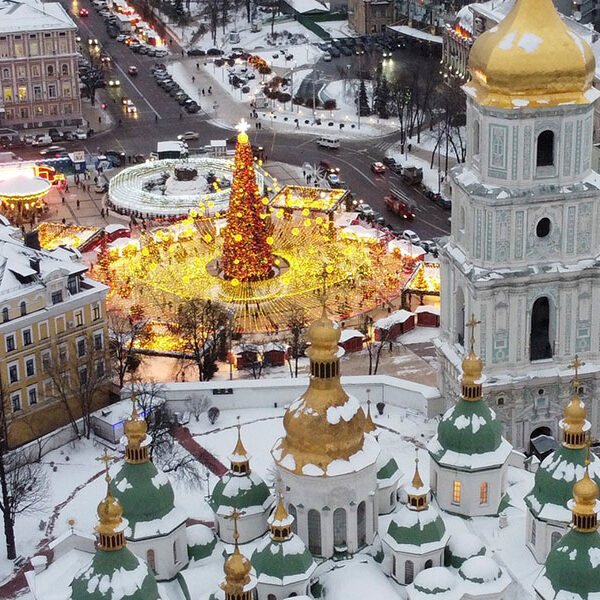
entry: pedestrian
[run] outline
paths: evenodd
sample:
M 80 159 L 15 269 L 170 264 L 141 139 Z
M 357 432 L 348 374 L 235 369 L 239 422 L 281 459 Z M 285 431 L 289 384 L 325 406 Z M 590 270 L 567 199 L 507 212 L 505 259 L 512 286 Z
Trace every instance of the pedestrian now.
M 98 178 L 96 175 L 94 178 L 94 183 L 97 184 L 98 182 Z
M 62 224 L 65 225 L 66 223 L 66 219 L 64 218 L 62 218 Z
M 101 208 L 101 209 L 100 213 L 102 218 L 104 218 L 104 208 Z
M 62 204 L 65 204 L 65 199 L 64 195 L 61 194 L 61 198 Z
M 76 202 L 77 209 L 81 208 L 80 207 L 80 202 L 79 197 Z
M 412 148 L 412 144 L 410 142 L 408 145 L 408 152 L 411 152 Z
M 196 68 L 199 72 L 199 64 L 197 61 L 196 66 Z
M 156 114 L 154 118 L 156 124 L 158 120 L 158 115 L 157 116 Z
M 202 92 L 202 96 L 206 95 L 205 94 L 205 90 L 203 87 L 201 91 Z
M 306 181 L 307 178 L 307 174 L 305 170 L 303 170 L 303 176 Z
M 129 164 L 131 164 L 131 155 L 128 155 L 127 158 Z
M 68 181 L 65 185 L 65 191 L 69 192 L 67 191 L 69 191 Z
M 195 83 L 195 76 L 192 76 L 192 82 Z
M 184 50 L 182 48 L 181 53 L 182 57 L 185 56 Z
M 102 121 L 101 117 L 98 117 L 98 121 L 100 125 Z

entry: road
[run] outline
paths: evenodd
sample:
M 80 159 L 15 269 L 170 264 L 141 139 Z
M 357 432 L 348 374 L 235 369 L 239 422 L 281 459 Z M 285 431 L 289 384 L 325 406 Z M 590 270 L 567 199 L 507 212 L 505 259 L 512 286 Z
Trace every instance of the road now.
M 111 56 L 113 65 L 112 76 L 121 80 L 121 88 L 101 90 L 98 95 L 107 103 L 107 109 L 119 125 L 110 130 L 93 136 L 84 142 L 74 142 L 69 148 L 77 149 L 80 145 L 92 155 L 99 150 L 115 149 L 130 154 L 147 154 L 155 150 L 157 141 L 175 138 L 176 134 L 193 129 L 200 133 L 199 145 L 208 144 L 211 139 L 231 138 L 234 131 L 215 126 L 208 120 L 209 116 L 203 112 L 193 115 L 186 114 L 171 97 L 158 87 L 149 71 L 152 64 L 166 60 L 133 53 L 127 46 L 108 37 L 103 20 L 88 0 L 75 4 L 61 0 L 78 24 L 82 45 L 87 44 L 88 37 L 100 40 L 103 51 Z M 317 164 L 324 158 L 341 169 L 341 176 L 355 196 L 367 202 L 385 217 L 386 221 L 401 228 L 411 228 L 426 240 L 446 234 L 449 230 L 449 212 L 433 204 L 414 189 L 403 184 L 399 176 L 390 172 L 382 176 L 371 174 L 369 163 L 383 159 L 386 149 L 398 139 L 397 133 L 372 140 L 343 140 L 341 149 L 328 151 L 317 147 L 313 136 L 298 134 L 287 134 L 269 130 L 266 123 L 263 130 L 249 132 L 253 144 L 263 145 L 269 157 L 292 164 L 301 165 L 307 162 Z M 389 191 L 390 184 L 400 187 L 417 207 L 417 218 L 408 224 L 385 208 L 384 197 Z M 130 97 L 138 109 L 137 116 L 125 114 L 120 103 L 120 96 Z M 416 58 L 403 49 L 395 54 L 395 61 L 412 60 Z M 89 17 L 73 16 L 73 7 L 89 7 Z M 135 77 L 128 76 L 127 69 L 131 64 L 137 66 L 139 74 Z M 36 149 L 28 149 L 24 154 L 38 155 Z M 176 53 L 180 50 L 174 47 L 174 59 L 181 59 Z M 342 57 L 339 61 L 348 62 L 348 58 Z

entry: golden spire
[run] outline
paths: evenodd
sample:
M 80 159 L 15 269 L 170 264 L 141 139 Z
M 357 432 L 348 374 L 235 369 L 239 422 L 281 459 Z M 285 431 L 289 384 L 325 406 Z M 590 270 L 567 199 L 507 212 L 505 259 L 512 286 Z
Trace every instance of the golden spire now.
M 273 541 L 285 541 L 291 536 L 291 528 L 293 521 L 293 517 L 290 516 L 284 505 L 282 492 L 279 489 L 278 494 L 278 503 L 275 511 L 273 514 L 270 524 L 270 528 Z
M 470 349 L 468 354 L 462 362 L 463 373 L 462 382 L 462 399 L 469 401 L 476 401 L 482 399 L 482 385 L 477 382 L 481 379 L 483 366 L 482 361 L 476 356 L 474 351 L 475 337 L 474 331 L 476 326 L 482 322 L 476 319 L 473 314 L 467 325 L 470 329 Z
M 220 586 L 224 591 L 226 600 L 230 600 L 234 598 L 238 600 L 250 600 L 252 597 L 252 589 L 246 589 L 251 580 L 250 574 L 251 570 L 251 564 L 249 560 L 241 554 L 238 543 L 239 535 L 237 524 L 238 520 L 244 513 L 235 509 L 226 519 L 232 519 L 234 524 L 234 531 L 233 535 L 235 542 L 234 552 L 227 557 L 224 566 L 225 579 Z
M 370 433 L 374 431 L 376 431 L 377 428 L 372 418 L 371 411 L 371 401 L 369 398 L 367 401 L 367 413 L 365 427 L 365 431 L 366 433 Z M 368 389 L 367 392 L 369 391 Z
M 104 463 L 105 467 L 105 480 L 107 484 L 107 489 L 105 498 L 98 504 L 97 511 L 99 522 L 95 527 L 95 531 L 99 534 L 98 547 L 102 550 L 113 551 L 122 549 L 125 545 L 125 540 L 123 532 L 124 528 L 124 523 L 122 517 L 123 510 L 119 501 L 112 494 L 109 486 L 111 479 L 109 473 L 109 465 L 117 457 L 110 456 L 105 448 L 104 454 L 96 459 Z
M 586 442 L 587 446 L 587 453 L 585 471 L 582 479 L 576 482 L 573 488 L 573 499 L 571 506 L 573 515 L 572 520 L 574 529 L 581 532 L 592 532 L 598 530 L 598 521 L 597 517 L 598 509 L 598 500 L 599 490 L 597 484 L 589 477 L 589 468 L 591 453 L 591 439 L 589 435 Z
M 408 507 L 414 510 L 419 511 L 424 510 L 428 508 L 428 500 L 427 502 L 428 491 L 424 484 L 420 475 L 418 466 L 419 462 L 418 453 L 418 447 L 415 450 L 415 470 L 410 488 L 407 490 L 408 502 Z
M 595 67 L 594 55 L 588 43 L 572 32 L 561 18 L 551 0 L 517 0 L 507 16 L 496 26 L 479 36 L 472 46 L 469 57 L 469 67 L 472 77 L 464 89 L 478 104 L 513 109 L 521 107 L 533 108 L 565 104 L 588 104 L 596 98 L 587 94 L 592 86 Z
M 589 429 L 589 424 L 586 419 L 587 413 L 584 402 L 580 399 L 579 392 L 579 376 L 578 371 L 585 363 L 581 362 L 576 354 L 574 361 L 569 367 L 574 369 L 575 372 L 572 384 L 574 389 L 572 397 L 564 410 L 564 418 L 560 424 L 563 431 L 563 445 L 572 448 L 585 448 L 587 432 Z
M 127 439 L 126 462 L 133 464 L 145 463 L 149 461 L 148 444 L 145 443 L 147 435 L 147 424 L 145 419 L 138 414 L 137 409 L 137 400 L 135 392 L 132 390 L 131 396 L 132 408 L 132 412 L 130 418 L 124 422 L 124 432 Z
M 230 459 L 231 464 L 230 469 L 234 474 L 246 474 L 250 473 L 249 457 L 241 439 L 241 426 L 238 421 L 237 428 L 237 442 Z

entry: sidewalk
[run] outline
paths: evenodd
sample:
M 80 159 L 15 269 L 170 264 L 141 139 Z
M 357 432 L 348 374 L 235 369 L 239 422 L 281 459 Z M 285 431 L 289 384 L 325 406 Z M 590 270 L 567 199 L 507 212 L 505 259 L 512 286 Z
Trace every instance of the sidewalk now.
M 101 104 L 107 100 L 98 98 L 101 94 L 97 92 L 95 106 L 92 106 L 90 101 L 85 99 L 82 100 L 82 112 L 83 118 L 87 121 L 88 127 L 94 130 L 94 133 L 100 133 L 111 129 L 114 125 L 114 121 L 109 112 L 101 107 Z

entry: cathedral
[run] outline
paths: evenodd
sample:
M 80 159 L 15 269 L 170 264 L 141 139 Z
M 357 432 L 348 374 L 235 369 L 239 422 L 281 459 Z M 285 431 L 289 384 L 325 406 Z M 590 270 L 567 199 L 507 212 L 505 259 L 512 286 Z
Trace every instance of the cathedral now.
M 339 325 L 324 312 L 308 328 L 310 376 L 307 388 L 285 408 L 282 434 L 268 452 L 276 477 L 270 486 L 252 467 L 245 433 L 239 425 L 227 472 L 218 479 L 206 502 L 214 515 L 211 523 L 197 523 L 181 508 L 170 480 L 150 461 L 148 427 L 133 398 L 131 414 L 124 425 L 123 462 L 109 467 L 116 458 L 104 453 L 106 488 L 98 506 L 95 534 L 70 531 L 53 542 L 51 556 L 36 555 L 26 576 L 33 600 L 284 600 L 288 598 L 328 598 L 327 576 L 342 571 L 348 580 L 366 564 L 373 584 L 384 581 L 393 595 L 410 600 L 508 600 L 535 596 L 541 600 L 594 600 L 600 597 L 600 536 L 598 529 L 600 465 L 590 448 L 598 418 L 596 405 L 586 406 L 584 399 L 595 397 L 600 321 L 591 308 L 598 302 L 596 255 L 600 249 L 596 228 L 600 179 L 590 168 L 593 105 L 599 93 L 591 87 L 595 64 L 589 46 L 566 28 L 550 0 L 518 0 L 503 22 L 477 38 L 470 55 L 471 80 L 465 86 L 469 140 L 467 162 L 453 170 L 453 229 L 442 250 L 442 335 L 438 343 L 441 392 L 447 406 L 428 441 L 422 432 L 410 439 L 409 471 L 402 472 L 405 457 L 384 448 L 382 432 L 386 427 L 365 401 L 346 392 L 341 379 Z M 526 474 L 523 450 L 538 433 L 561 433 L 562 444 Z M 496 542 L 508 527 L 512 552 L 522 551 L 537 569 L 522 577 L 502 561 Z M 520 498 L 510 498 L 511 475 L 523 484 Z

